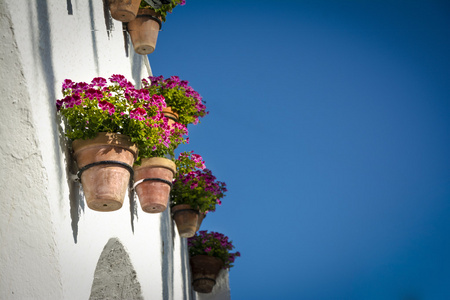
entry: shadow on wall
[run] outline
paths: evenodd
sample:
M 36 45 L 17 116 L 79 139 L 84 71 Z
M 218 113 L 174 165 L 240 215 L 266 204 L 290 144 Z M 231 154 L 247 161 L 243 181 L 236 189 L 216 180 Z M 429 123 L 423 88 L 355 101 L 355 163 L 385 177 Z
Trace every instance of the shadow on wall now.
M 124 43 L 124 48 L 126 57 L 129 57 L 130 41 L 128 33 L 127 24 L 129 23 L 122 23 L 122 28 Z
M 48 101 L 51 114 L 55 116 L 55 124 L 60 124 L 62 120 L 57 116 L 55 102 L 56 98 L 55 87 L 56 82 L 53 63 L 51 32 L 51 28 L 49 20 L 48 0 L 36 1 L 35 6 L 37 17 L 33 18 L 33 12 L 29 6 L 29 25 L 34 47 L 39 47 L 32 52 L 40 56 L 34 61 L 40 65 L 35 66 L 40 72 L 44 78 Z M 67 140 L 61 135 L 62 129 L 57 125 L 53 127 L 54 146 L 54 156 L 57 161 L 61 161 L 61 153 L 64 153 L 66 163 L 66 177 L 71 179 L 70 175 L 74 168 L 70 153 L 67 146 Z M 84 204 L 81 200 L 79 184 L 69 179 L 68 182 L 70 191 L 71 211 L 73 235 L 75 243 L 77 242 L 79 211 L 78 206 L 84 210 Z M 37 38 L 34 34 L 35 30 L 35 26 L 31 20 L 36 19 L 38 23 Z M 68 0 L 67 5 L 68 13 L 72 14 L 72 2 Z M 58 169 L 58 177 L 63 179 L 63 170 L 60 166 Z M 58 142 L 62 149 L 58 149 Z
M 170 214 L 170 209 L 169 207 L 163 212 L 162 212 L 160 228 L 161 239 L 163 244 L 162 246 L 163 250 L 162 261 L 162 278 L 167 278 L 162 283 L 163 299 L 173 299 L 173 264 L 174 236 L 175 236 L 173 223 Z
M 190 286 L 186 286 L 186 283 L 190 285 L 191 281 L 190 274 L 190 268 L 188 267 L 189 261 L 189 255 L 187 243 L 187 239 L 182 237 L 181 242 L 181 251 L 180 249 L 181 263 L 182 280 L 183 288 L 182 286 L 183 294 L 183 300 L 185 300 L 189 299 L 187 292 L 188 291 L 190 290 Z
M 73 9 L 71 0 L 66 0 L 67 8 L 68 15 L 73 15 Z
M 93 3 L 93 0 L 89 0 L 89 11 L 91 22 L 91 33 L 93 48 L 93 54 L 95 61 L 97 75 L 99 72 L 99 63 L 98 59 L 99 53 L 97 46 L 97 41 L 95 23 Z M 110 13 L 108 0 L 103 0 L 103 12 L 106 30 L 109 39 L 111 36 L 113 30 L 114 32 L 114 23 Z M 127 29 L 127 23 L 122 23 L 122 31 L 124 39 L 124 45 L 125 57 L 129 57 L 129 52 L 130 46 Z M 141 65 L 134 62 L 136 61 L 133 57 L 132 64 L 132 73 L 138 72 L 140 74 L 141 71 L 140 68 L 136 68 L 137 65 Z M 136 76 L 133 74 L 136 83 L 140 83 L 140 78 L 136 81 Z M 143 63 L 140 59 L 138 63 Z
M 134 218 L 138 219 L 138 208 L 136 203 L 136 199 L 135 192 L 133 188 L 133 184 L 132 177 L 130 177 L 130 185 L 128 191 L 129 202 L 130 208 L 130 215 L 131 227 L 133 234 L 134 232 Z
M 55 91 L 55 77 L 53 63 L 51 35 L 47 0 L 36 1 L 36 6 L 38 26 L 38 36 L 37 38 L 33 36 L 33 41 L 38 41 L 38 43 L 33 43 L 33 45 L 38 44 L 38 49 L 34 49 L 34 53 L 38 53 L 40 58 L 35 61 L 40 61 L 40 67 L 46 85 L 46 89 L 48 93 L 48 98 L 50 102 L 50 107 L 52 107 L 54 112 L 56 112 L 54 102 L 56 98 Z M 31 16 L 29 19 L 30 32 L 34 32 L 34 27 Z M 30 10 L 30 16 L 32 15 Z
M 85 204 L 83 200 L 83 194 L 81 188 L 81 184 L 75 180 L 75 175 L 77 172 L 78 168 L 72 154 L 72 150 L 69 139 L 65 137 L 63 127 L 60 125 L 58 126 L 59 132 L 58 134 L 59 138 L 59 143 L 61 150 L 64 154 L 65 170 L 67 180 L 67 184 L 69 188 L 70 213 L 71 219 L 71 224 L 73 235 L 74 242 L 77 243 L 78 227 L 78 223 L 80 218 L 81 212 L 85 210 Z M 58 116 L 57 124 L 62 124 L 62 119 Z
M 95 25 L 94 12 L 92 0 L 89 0 L 89 12 L 91 28 L 91 36 L 93 48 L 92 48 L 94 60 L 95 62 L 96 73 L 99 74 L 99 66 L 98 55 L 99 55 L 97 46 L 97 42 Z
M 109 8 L 108 0 L 103 0 L 103 9 L 105 24 L 108 36 L 109 39 L 111 34 L 111 33 L 114 29 L 114 27 L 112 19 Z
M 141 88 L 141 83 L 142 77 L 141 79 L 142 67 L 142 60 L 146 58 L 145 57 L 132 51 L 131 60 L 131 66 L 132 76 L 135 83 L 138 88 Z M 127 34 L 126 31 L 125 34 Z

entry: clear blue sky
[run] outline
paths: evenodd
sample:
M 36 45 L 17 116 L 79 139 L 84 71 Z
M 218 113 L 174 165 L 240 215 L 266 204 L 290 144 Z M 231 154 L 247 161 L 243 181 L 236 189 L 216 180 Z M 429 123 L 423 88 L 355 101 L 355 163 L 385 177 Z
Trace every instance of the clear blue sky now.
M 221 232 L 229 236 L 242 254 L 230 272 L 232 300 L 300 299 L 450 299 L 450 1 L 260 1 L 188 1 L 185 7 L 177 7 L 164 25 L 155 52 L 149 56 L 154 75 L 177 75 L 186 80 L 203 96 L 210 113 L 199 125 L 190 127 L 191 144 L 180 150 L 193 150 L 206 158 L 206 164 L 219 179 L 227 183 L 229 191 L 218 210 L 206 218 L 202 228 Z

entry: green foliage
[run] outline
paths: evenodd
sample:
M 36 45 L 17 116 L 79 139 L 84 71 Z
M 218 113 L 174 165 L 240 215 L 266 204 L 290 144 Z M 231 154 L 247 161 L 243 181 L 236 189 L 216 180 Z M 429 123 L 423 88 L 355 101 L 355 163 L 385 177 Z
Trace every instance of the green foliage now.
M 167 21 L 166 20 L 166 16 L 168 12 L 171 13 L 173 9 L 174 8 L 178 5 L 180 4 L 181 6 L 185 4 L 185 0 L 172 0 L 171 3 L 167 4 L 162 4 L 160 8 L 155 8 L 148 3 L 144 0 L 141 0 L 140 7 L 141 8 L 146 8 L 151 9 L 160 14 L 163 22 Z
M 171 107 L 174 112 L 178 114 L 178 122 L 185 125 L 190 124 L 195 124 L 199 123 L 199 118 L 207 115 L 206 107 L 199 93 L 195 91 L 192 87 L 188 86 L 188 81 L 180 80 L 178 76 L 172 76 L 166 79 L 162 76 L 155 77 L 150 75 L 148 82 L 146 79 L 142 79 L 143 88 L 147 89 L 151 95 L 160 95 L 164 97 L 167 107 Z
M 175 162 L 177 166 L 177 174 L 173 183 L 173 188 L 171 192 L 171 205 L 186 204 L 190 205 L 192 208 L 197 209 L 201 212 L 215 211 L 217 204 L 221 205 L 221 198 L 223 198 L 227 190 L 224 182 L 217 181 L 215 176 L 213 176 L 211 171 L 205 168 L 202 157 L 192 152 L 185 152 L 180 154 L 179 158 Z

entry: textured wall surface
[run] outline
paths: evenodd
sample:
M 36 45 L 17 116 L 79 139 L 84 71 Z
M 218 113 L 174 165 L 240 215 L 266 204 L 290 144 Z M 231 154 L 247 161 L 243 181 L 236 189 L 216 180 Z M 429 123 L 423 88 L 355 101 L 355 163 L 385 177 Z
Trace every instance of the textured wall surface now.
M 2 273 L 0 277 L 0 299 L 32 299 L 36 295 L 47 295 L 52 299 L 62 298 L 62 286 L 60 278 L 58 256 L 56 248 L 49 204 L 46 198 L 48 181 L 43 164 L 43 160 L 37 145 L 36 128 L 33 123 L 29 97 L 25 83 L 23 70 L 18 53 L 18 48 L 15 39 L 12 21 L 7 13 L 5 4 L 1 0 L 0 5 L 0 23 L 2 44 L 0 51 L 1 70 L 0 75 L 0 110 L 2 114 L 0 125 L 0 163 L 2 168 L 0 186 L 1 195 L 0 208 L 0 269 Z M 34 262 L 39 259 L 39 263 Z
M 0 160 L 2 168 L 0 184 L 1 197 L 0 208 L 0 299 L 100 299 L 107 291 L 109 299 L 204 299 L 191 290 L 189 269 L 185 240 L 180 238 L 168 212 L 156 215 L 144 213 L 133 199 L 126 200 L 122 208 L 114 212 L 102 213 L 87 209 L 79 183 L 72 180 L 76 169 L 71 156 L 71 143 L 62 134 L 62 125 L 55 108 L 55 100 L 62 97 L 61 90 L 62 81 L 67 78 L 77 81 L 89 81 L 95 76 L 108 77 L 113 74 L 122 74 L 136 84 L 149 73 L 147 57 L 135 54 L 121 23 L 111 19 L 105 0 L 1 0 L 0 5 L 1 42 L 0 47 L 0 110 L 3 114 L 0 124 Z M 122 283 L 117 277 L 107 277 L 113 271 L 123 270 Z M 227 274 L 225 284 L 215 292 L 228 291 Z M 104 290 L 111 283 L 118 284 L 117 288 Z M 119 254 L 124 256 L 111 266 Z
M 124 247 L 118 239 L 111 238 L 106 245 L 98 261 L 94 276 L 94 279 L 89 300 L 100 300 L 104 299 L 117 300 L 123 299 L 138 300 L 142 300 L 141 288 L 136 276 L 136 272 L 134 269 L 127 252 Z

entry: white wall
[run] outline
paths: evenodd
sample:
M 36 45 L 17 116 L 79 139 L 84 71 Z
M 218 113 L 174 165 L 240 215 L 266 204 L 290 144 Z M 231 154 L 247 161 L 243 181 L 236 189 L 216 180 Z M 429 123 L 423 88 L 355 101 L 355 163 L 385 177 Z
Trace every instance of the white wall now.
M 123 246 L 136 273 L 144 299 L 202 299 L 213 296 L 197 295 L 191 289 L 186 242 L 178 236 L 168 212 L 157 215 L 147 214 L 126 199 L 123 207 L 116 212 L 102 213 L 91 210 L 86 206 L 78 184 L 70 178 L 75 169 L 70 154 L 69 144 L 61 134 L 60 123 L 54 104 L 56 99 L 61 98 L 61 82 L 67 78 L 77 81 L 88 81 L 97 76 L 108 77 L 113 74 L 122 74 L 136 83 L 148 75 L 146 57 L 135 54 L 122 29 L 122 23 L 111 19 L 101 0 L 1 0 L 0 5 L 1 42 L 0 49 L 0 111 L 2 118 L 0 125 L 0 158 L 2 178 L 0 182 L 0 299 L 89 299 L 97 263 L 105 246 L 111 238 L 117 238 Z M 229 296 L 227 272 L 222 272 L 219 282 L 225 282 L 213 292 Z

